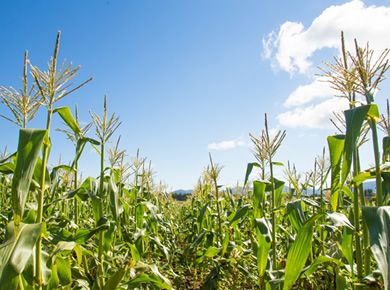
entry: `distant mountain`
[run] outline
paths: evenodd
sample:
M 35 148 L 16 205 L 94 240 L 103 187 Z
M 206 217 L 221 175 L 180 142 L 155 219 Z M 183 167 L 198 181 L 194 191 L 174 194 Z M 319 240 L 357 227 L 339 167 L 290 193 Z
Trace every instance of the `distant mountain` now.
M 192 189 L 188 190 L 179 189 L 172 192 L 175 194 L 190 194 L 194 191 Z

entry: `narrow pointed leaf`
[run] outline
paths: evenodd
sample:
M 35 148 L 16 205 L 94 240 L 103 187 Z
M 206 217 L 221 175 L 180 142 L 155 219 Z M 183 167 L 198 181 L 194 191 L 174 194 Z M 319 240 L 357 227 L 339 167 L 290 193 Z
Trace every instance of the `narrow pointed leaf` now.
M 305 265 L 307 258 L 311 250 L 312 238 L 313 240 L 314 225 L 315 221 L 324 214 L 317 214 L 310 218 L 302 227 L 298 233 L 296 238 L 288 253 L 286 267 L 285 272 L 284 289 L 290 289 L 295 282 L 299 276 L 302 270 Z
M 60 115 L 63 120 L 69 127 L 74 133 L 75 135 L 79 135 L 81 134 L 81 130 L 79 127 L 79 126 L 75 120 L 69 108 L 69 107 L 66 106 L 64 107 L 57 108 L 53 110 L 53 113 L 57 113 L 56 112 Z

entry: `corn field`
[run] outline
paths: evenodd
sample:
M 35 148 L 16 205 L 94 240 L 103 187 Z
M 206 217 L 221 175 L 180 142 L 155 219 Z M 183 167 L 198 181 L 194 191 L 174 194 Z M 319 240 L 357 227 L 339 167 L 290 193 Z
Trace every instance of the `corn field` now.
M 390 114 L 389 105 L 381 115 L 374 97 L 390 66 L 387 49 L 376 59 L 368 44 L 362 47 L 355 40 L 355 47 L 347 51 L 342 33 L 342 55 L 321 67 L 322 75 L 341 97 L 348 100 L 349 108 L 340 114 L 335 113 L 332 122 L 339 133 L 324 140 L 324 151 L 313 159 L 313 168 L 303 174 L 297 171 L 294 165 L 277 162 L 277 153 L 287 133 L 283 130 L 270 137 L 267 114 L 260 135 L 250 134 L 254 159 L 248 161 L 244 184 L 232 189 L 222 187 L 218 182 L 223 166 L 214 162 L 211 156 L 193 192 L 185 202 L 177 202 L 164 187 L 155 183 L 150 162 L 139 154 L 129 159 L 126 150 L 120 149 L 120 138 L 115 133 L 121 122 L 118 116 L 109 113 L 106 96 L 103 105 L 103 114 L 90 112 L 91 122 L 84 127 L 80 127 L 77 108 L 73 114 L 68 106 L 58 107 L 57 102 L 85 85 L 93 85 L 92 79 L 73 85 L 79 67 L 57 62 L 60 36 L 58 32 L 54 53 L 49 62 L 47 71 L 42 71 L 28 60 L 27 51 L 24 57 L 23 87 L 19 89 L 0 87 L 1 116 L 19 127 L 18 147 L 15 153 L 2 152 L 0 160 L 0 289 L 390 289 L 390 165 Z M 50 135 L 53 118 L 59 118 L 64 124 L 58 130 L 67 136 L 74 149 L 74 158 L 71 164 L 48 165 L 52 143 Z M 86 146 L 94 148 L 100 155 L 100 170 L 97 177 L 80 178 L 79 161 Z M 372 168 L 361 168 L 359 158 L 360 146 L 371 146 L 374 158 Z M 47 110 L 47 121 L 41 128 L 31 129 L 26 127 L 38 110 Z M 364 187 L 367 180 L 376 180 L 376 191 L 368 197 Z M 275 166 L 283 167 L 286 181 L 275 178 Z M 379 141 L 378 129 L 386 136 Z

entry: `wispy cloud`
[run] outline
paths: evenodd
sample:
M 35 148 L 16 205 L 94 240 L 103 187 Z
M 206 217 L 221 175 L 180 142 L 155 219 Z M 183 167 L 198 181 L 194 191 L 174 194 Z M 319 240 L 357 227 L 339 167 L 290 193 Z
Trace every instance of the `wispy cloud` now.
M 246 147 L 249 145 L 244 141 L 241 139 L 243 138 L 239 138 L 237 139 L 228 141 L 224 141 L 217 143 L 212 143 L 208 145 L 208 149 L 211 150 L 222 150 L 233 149 L 237 147 Z
M 390 39 L 387 35 L 390 28 L 390 7 L 370 5 L 366 7 L 362 0 L 354 0 L 342 5 L 333 5 L 326 9 L 306 28 L 302 23 L 294 22 L 284 22 L 279 29 L 268 34 L 263 40 L 263 56 L 271 61 L 271 66 L 276 70 L 283 70 L 289 73 L 292 79 L 296 73 L 307 75 L 313 80 L 313 69 L 321 63 L 315 63 L 313 56 L 315 52 L 325 48 L 340 48 L 340 32 L 344 31 L 346 46 L 348 50 L 354 50 L 354 39 L 358 39 L 359 45 L 364 46 L 369 40 L 370 46 L 378 54 L 390 46 Z M 289 110 L 278 115 L 277 118 L 281 126 L 294 127 L 322 128 L 331 126 L 329 120 L 333 112 L 348 108 L 348 104 L 340 99 L 334 98 L 335 92 L 330 88 L 330 84 L 325 82 L 319 82 L 318 78 L 307 85 L 300 85 L 285 99 L 284 106 Z

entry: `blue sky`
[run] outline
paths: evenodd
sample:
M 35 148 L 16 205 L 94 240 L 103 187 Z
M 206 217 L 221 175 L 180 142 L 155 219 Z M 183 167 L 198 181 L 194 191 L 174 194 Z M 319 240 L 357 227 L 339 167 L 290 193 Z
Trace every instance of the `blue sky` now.
M 108 112 L 119 115 L 122 123 L 112 141 L 121 135 L 120 147 L 135 157 L 138 147 L 141 155 L 152 162 L 156 182 L 164 181 L 169 189 L 192 188 L 209 162 L 209 151 L 214 161 L 223 165 L 219 184 L 228 185 L 242 184 L 247 164 L 255 161 L 250 149 L 249 133 L 259 135 L 264 126 L 264 113 L 268 115 L 269 127 L 273 130 L 287 130 L 287 136 L 275 157 L 276 161 L 294 163 L 299 172 L 312 169 L 315 158 L 326 144 L 326 137 L 337 132 L 328 120 L 331 112 L 347 108 L 347 104 L 333 95 L 328 86 L 318 85 L 315 74 L 320 72 L 317 67 L 339 53 L 340 31 L 344 29 L 348 47 L 352 49 L 352 39 L 357 38 L 362 45 L 369 40 L 372 48 L 378 51 L 390 46 L 390 6 L 387 1 L 257 1 L 206 0 L 188 1 L 171 0 L 119 1 L 28 1 L 1 1 L 0 8 L 3 12 L 0 21 L 0 86 L 19 88 L 21 84 L 24 51 L 28 49 L 30 62 L 44 71 L 53 52 L 57 32 L 61 31 L 59 59 L 81 67 L 74 83 L 80 83 L 93 76 L 94 80 L 79 90 L 60 101 L 56 106 L 69 106 L 72 110 L 77 103 L 82 124 L 91 122 L 89 111 L 102 115 L 104 94 L 108 99 Z M 68 164 L 73 158 L 73 145 L 63 134 L 51 130 L 52 148 L 49 164 L 57 164 L 60 155 L 63 163 Z M 8 145 L 8 152 L 16 151 L 18 127 L 1 117 L 3 133 L 0 143 L 0 152 Z M 98 176 L 99 157 L 93 149 L 87 148 L 79 163 L 84 176 Z M 45 127 L 46 110 L 42 107 L 36 118 L 27 126 L 39 128 Z M 389 86 L 385 81 L 377 98 L 382 114 Z M 362 153 L 366 167 L 373 161 L 368 144 Z M 10 117 L 8 109 L 0 103 L 0 114 Z M 57 115 L 52 128 L 64 128 Z M 276 173 L 283 178 L 282 167 Z M 92 129 L 88 136 L 96 137 Z

